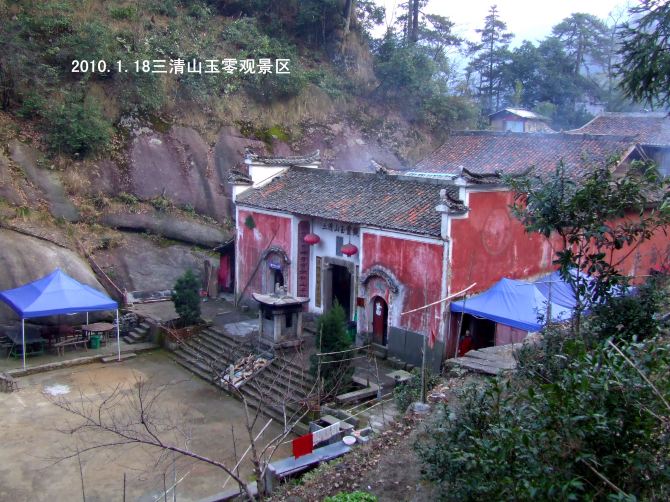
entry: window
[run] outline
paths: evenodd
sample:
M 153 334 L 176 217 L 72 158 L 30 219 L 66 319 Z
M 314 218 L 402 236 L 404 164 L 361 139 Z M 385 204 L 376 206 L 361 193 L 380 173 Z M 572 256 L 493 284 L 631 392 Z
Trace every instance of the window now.
M 341 249 L 344 244 L 344 237 L 342 237 L 338 236 L 337 238 L 336 236 L 336 255 L 339 256 L 343 256 Z

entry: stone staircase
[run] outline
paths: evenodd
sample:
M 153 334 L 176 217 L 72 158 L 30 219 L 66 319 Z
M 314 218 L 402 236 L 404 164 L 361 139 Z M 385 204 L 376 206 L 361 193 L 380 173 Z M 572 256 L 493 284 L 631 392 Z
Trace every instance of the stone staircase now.
M 305 409 L 304 404 L 307 398 L 313 391 L 315 380 L 307 370 L 303 370 L 299 360 L 277 354 L 270 364 L 261 370 L 252 378 L 243 384 L 238 389 L 249 405 L 262 411 L 262 413 L 283 425 L 285 411 L 287 420 L 296 420 Z M 215 327 L 210 327 L 180 344 L 174 352 L 175 361 L 199 377 L 227 391 L 226 387 L 220 383 L 219 378 L 227 368 L 241 357 L 256 352 L 251 345 L 246 344 Z M 300 433 L 307 432 L 307 425 L 299 424 L 293 429 Z
M 142 321 L 126 335 L 122 337 L 124 341 L 128 344 L 132 344 L 143 343 L 146 339 L 149 334 L 150 326 L 148 322 Z

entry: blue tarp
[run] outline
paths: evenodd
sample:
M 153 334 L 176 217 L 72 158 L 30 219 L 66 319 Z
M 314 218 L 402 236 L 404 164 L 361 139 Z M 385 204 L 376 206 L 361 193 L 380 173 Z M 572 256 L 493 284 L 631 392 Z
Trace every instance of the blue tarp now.
M 0 299 L 6 303 L 24 319 L 61 314 L 109 310 L 117 310 L 118 303 L 105 294 L 87 285 L 80 283 L 57 268 L 56 270 L 47 276 L 20 287 L 0 292 Z
M 451 312 L 462 312 L 527 331 L 538 331 L 542 326 L 538 319 L 546 317 L 548 300 L 537 284 L 504 278 L 485 292 L 462 301 L 451 302 Z M 554 295 L 559 289 L 558 285 L 552 283 L 552 300 L 551 311 L 553 320 L 558 321 L 569 319 L 572 313 L 571 308 L 554 300 Z M 565 295 L 565 289 L 560 289 L 559 296 L 562 302 L 568 301 L 560 295 Z

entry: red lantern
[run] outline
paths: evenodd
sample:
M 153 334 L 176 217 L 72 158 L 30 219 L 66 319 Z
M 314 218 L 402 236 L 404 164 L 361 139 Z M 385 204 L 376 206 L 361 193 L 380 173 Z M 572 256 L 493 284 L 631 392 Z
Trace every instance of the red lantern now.
M 358 252 L 358 247 L 350 243 L 347 244 L 342 246 L 341 251 L 341 252 L 347 256 L 352 256 Z
M 321 238 L 317 235 L 312 233 L 310 233 L 304 236 L 304 242 L 311 246 L 319 243 Z

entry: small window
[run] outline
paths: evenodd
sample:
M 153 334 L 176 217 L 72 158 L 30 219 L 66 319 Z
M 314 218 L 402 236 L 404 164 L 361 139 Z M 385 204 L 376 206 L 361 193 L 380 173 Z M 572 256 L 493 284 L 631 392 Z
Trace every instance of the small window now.
M 286 328 L 291 328 L 292 326 L 293 314 L 289 314 L 291 313 L 285 315 L 286 322 Z
M 336 237 L 336 255 L 339 256 L 343 256 L 341 249 L 344 244 L 344 237 L 338 237 L 340 236 Z

